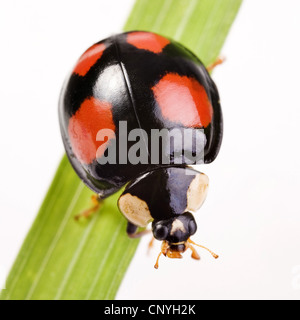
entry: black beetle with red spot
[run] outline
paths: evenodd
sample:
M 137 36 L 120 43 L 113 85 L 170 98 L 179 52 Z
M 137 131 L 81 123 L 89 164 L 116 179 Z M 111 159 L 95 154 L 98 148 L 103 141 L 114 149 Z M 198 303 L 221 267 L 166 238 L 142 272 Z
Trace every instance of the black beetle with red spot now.
M 95 199 L 98 204 L 83 214 L 87 216 L 98 207 L 101 201 L 125 186 L 125 190 L 118 200 L 119 209 L 128 221 L 127 234 L 133 238 L 144 234 L 146 230 L 137 232 L 138 227 L 145 227 L 152 221 L 153 237 L 163 241 L 160 254 L 173 258 L 180 258 L 183 251 L 191 249 L 193 258 L 200 259 L 189 236 L 196 232 L 197 226 L 192 214 L 200 208 L 205 199 L 208 187 L 208 179 L 206 175 L 193 169 L 191 165 L 212 162 L 218 154 L 222 139 L 223 126 L 222 115 L 217 88 L 210 76 L 208 71 L 195 55 L 182 45 L 172 40 L 151 32 L 134 31 L 113 36 L 95 44 L 82 55 L 65 82 L 60 98 L 59 111 L 60 124 L 64 145 L 69 159 L 76 172 L 86 185 L 96 193 Z M 210 251 L 215 258 L 218 256 Z

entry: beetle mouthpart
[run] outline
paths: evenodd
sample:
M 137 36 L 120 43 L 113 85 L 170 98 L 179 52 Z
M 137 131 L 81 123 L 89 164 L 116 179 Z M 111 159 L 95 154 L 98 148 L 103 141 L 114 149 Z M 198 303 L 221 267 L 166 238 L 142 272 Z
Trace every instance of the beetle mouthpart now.
M 181 253 L 177 251 L 172 251 L 169 247 L 166 251 L 166 252 L 161 251 L 158 256 L 156 262 L 154 266 L 155 269 L 158 269 L 158 262 L 161 255 L 162 254 L 163 254 L 168 257 L 171 258 L 182 258 L 182 257 Z
M 161 255 L 162 254 L 170 258 L 182 258 L 182 254 L 181 253 L 185 252 L 189 245 L 185 242 L 180 243 L 176 244 L 172 244 L 170 245 L 167 241 L 163 241 L 161 248 L 161 252 L 159 254 L 157 258 L 156 263 L 154 266 L 154 268 L 158 269 L 158 262 Z
M 191 256 L 193 259 L 200 260 L 200 256 L 196 250 L 192 245 L 192 244 L 207 250 L 208 251 L 209 251 L 214 258 L 217 259 L 220 257 L 209 249 L 201 245 L 194 243 L 190 238 L 185 242 L 174 244 L 170 244 L 166 241 L 163 241 L 161 248 L 161 251 L 158 256 L 154 268 L 158 269 L 158 262 L 161 255 L 162 254 L 170 258 L 182 258 L 182 254 L 181 253 L 185 252 L 189 248 L 192 252 Z M 184 250 L 183 248 L 184 245 Z
M 167 257 L 172 258 L 182 258 L 182 257 L 181 253 L 177 251 L 173 251 L 170 249 L 168 249 L 167 254 L 166 253 Z

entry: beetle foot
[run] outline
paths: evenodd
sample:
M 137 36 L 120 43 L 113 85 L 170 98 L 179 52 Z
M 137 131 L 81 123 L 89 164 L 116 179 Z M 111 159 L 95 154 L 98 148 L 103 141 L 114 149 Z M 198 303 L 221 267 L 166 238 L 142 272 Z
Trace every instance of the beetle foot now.
M 148 254 L 149 255 L 151 250 L 153 247 L 154 240 L 155 240 L 154 236 L 152 236 L 152 238 L 148 245 L 147 255 Z
M 93 204 L 91 208 L 85 210 L 75 216 L 74 219 L 77 221 L 82 218 L 88 219 L 89 218 L 96 212 L 97 212 L 100 207 L 101 207 L 102 201 L 99 197 L 98 195 L 92 195 L 91 200 Z
M 150 230 L 146 229 L 135 233 L 128 233 L 128 236 L 131 238 L 139 238 L 145 235 L 150 233 L 152 231 Z
M 128 221 L 127 226 L 127 230 L 126 230 L 128 237 L 133 238 L 140 238 L 142 236 L 151 232 L 151 230 L 145 229 L 141 231 L 136 231 L 138 230 L 138 226 L 137 226 L 132 223 Z
M 212 63 L 206 67 L 207 71 L 210 72 L 218 65 L 222 64 L 225 60 L 225 57 L 221 57 L 221 56 L 219 57 Z

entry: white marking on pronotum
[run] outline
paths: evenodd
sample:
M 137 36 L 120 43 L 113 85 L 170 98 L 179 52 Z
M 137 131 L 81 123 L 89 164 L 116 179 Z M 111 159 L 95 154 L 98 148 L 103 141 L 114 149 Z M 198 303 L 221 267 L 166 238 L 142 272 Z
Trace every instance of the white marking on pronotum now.
M 186 211 L 191 211 L 195 212 L 196 211 L 201 207 L 205 200 L 207 195 L 209 183 L 209 180 L 207 176 L 203 173 L 198 173 L 192 181 L 188 189 L 187 194 L 187 206 Z
M 136 196 L 134 196 L 129 193 L 122 195 L 119 199 L 118 204 L 120 210 L 127 219 L 128 220 L 135 225 L 141 227 L 146 227 L 148 224 L 152 219 L 147 203 L 144 200 L 140 199 Z

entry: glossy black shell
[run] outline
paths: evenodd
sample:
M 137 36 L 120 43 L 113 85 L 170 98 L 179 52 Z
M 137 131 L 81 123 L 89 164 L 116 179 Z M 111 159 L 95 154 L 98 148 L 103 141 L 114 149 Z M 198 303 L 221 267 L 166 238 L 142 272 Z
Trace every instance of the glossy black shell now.
M 59 115 L 61 131 L 64 144 L 69 160 L 77 173 L 86 185 L 103 197 L 110 195 L 134 178 L 146 172 L 162 167 L 163 163 L 153 164 L 108 164 L 100 165 L 95 158 L 92 163 L 81 163 L 74 153 L 68 131 L 69 122 L 71 117 L 76 114 L 84 100 L 90 96 L 100 100 L 107 101 L 113 106 L 112 113 L 116 128 L 117 146 L 119 142 L 117 124 L 121 121 L 127 121 L 128 131 L 137 128 L 142 128 L 150 135 L 151 129 L 161 129 L 184 128 L 182 124 L 165 119 L 162 115 L 160 109 L 151 89 L 167 72 L 194 78 L 203 86 L 213 108 L 213 116 L 209 125 L 204 128 L 197 128 L 204 130 L 206 141 L 204 152 L 204 163 L 211 163 L 218 154 L 222 138 L 222 115 L 217 88 L 203 65 L 196 56 L 180 44 L 169 39 L 169 43 L 158 53 L 139 48 L 127 42 L 128 32 L 111 37 L 99 42 L 105 44 L 105 50 L 102 55 L 83 77 L 72 72 L 66 80 L 62 90 L 59 105 Z M 136 142 L 128 142 L 128 150 L 132 145 Z M 152 142 L 148 139 L 148 148 Z M 175 166 L 171 162 L 170 166 Z

